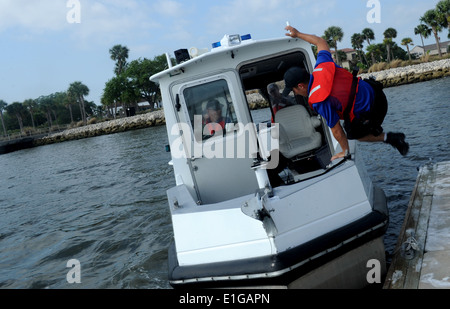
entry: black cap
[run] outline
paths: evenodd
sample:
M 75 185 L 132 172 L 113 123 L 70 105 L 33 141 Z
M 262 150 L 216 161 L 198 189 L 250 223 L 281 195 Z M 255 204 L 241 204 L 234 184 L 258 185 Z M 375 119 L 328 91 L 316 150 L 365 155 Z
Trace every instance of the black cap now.
M 285 86 L 285 88 L 282 95 L 286 95 L 290 93 L 294 87 L 295 87 L 300 83 L 308 82 L 310 77 L 310 74 L 303 68 L 296 66 L 287 70 L 284 76 Z
M 209 110 L 207 109 L 217 110 L 221 110 L 223 106 L 223 105 L 219 103 L 220 102 L 214 99 L 212 100 L 210 100 L 207 104 L 206 109 Z

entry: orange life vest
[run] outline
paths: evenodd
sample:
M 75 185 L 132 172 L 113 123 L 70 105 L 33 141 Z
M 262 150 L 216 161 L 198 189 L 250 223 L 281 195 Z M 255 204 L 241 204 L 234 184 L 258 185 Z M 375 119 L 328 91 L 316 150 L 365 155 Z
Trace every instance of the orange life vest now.
M 205 125 L 204 132 L 208 132 L 210 134 L 208 135 L 213 135 L 217 132 L 222 132 L 225 126 L 225 121 L 223 120 L 218 123 L 214 122 L 210 122 Z
M 313 74 L 314 79 L 310 90 L 309 99 L 309 103 L 312 109 L 313 108 L 313 104 L 321 102 L 331 97 L 333 97 L 338 100 L 341 105 L 341 110 L 336 109 L 340 119 L 345 119 L 344 111 L 346 110 L 350 98 L 353 78 L 353 74 L 342 68 L 336 67 L 333 62 L 325 62 L 320 64 L 314 69 Z M 358 90 L 358 86 L 357 84 L 355 95 L 353 99 L 353 105 L 351 110 L 349 113 L 349 118 L 351 122 L 355 118 L 354 111 L 354 104 Z M 359 78 L 358 83 L 359 85 Z

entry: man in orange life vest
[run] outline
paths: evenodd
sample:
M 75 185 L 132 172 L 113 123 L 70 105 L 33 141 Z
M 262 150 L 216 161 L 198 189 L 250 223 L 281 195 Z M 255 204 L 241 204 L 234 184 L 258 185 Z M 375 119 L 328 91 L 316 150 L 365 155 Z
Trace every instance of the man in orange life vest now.
M 344 157 L 349 150 L 348 139 L 355 139 L 365 142 L 384 142 L 393 146 L 404 156 L 408 153 L 409 144 L 405 142 L 405 135 L 401 133 L 384 133 L 381 126 L 387 112 L 387 101 L 382 89 L 382 85 L 374 80 L 360 80 L 344 69 L 336 65 L 333 61 L 327 41 L 314 35 L 305 34 L 288 25 L 285 29 L 290 32 L 285 35 L 295 38 L 299 38 L 317 46 L 318 54 L 315 68 L 311 76 L 303 67 L 292 67 L 284 75 L 287 91 L 293 90 L 296 95 L 308 97 L 309 105 L 325 119 L 335 138 L 340 144 L 342 152 L 334 155 L 331 160 Z M 339 121 L 344 120 L 345 133 Z

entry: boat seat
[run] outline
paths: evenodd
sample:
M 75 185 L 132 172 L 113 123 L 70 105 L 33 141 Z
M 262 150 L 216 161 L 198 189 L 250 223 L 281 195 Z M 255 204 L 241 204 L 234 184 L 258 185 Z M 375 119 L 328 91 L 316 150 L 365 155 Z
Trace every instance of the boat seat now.
M 300 154 L 311 151 L 321 146 L 322 140 L 321 134 L 314 129 L 320 126 L 320 120 L 315 117 L 311 117 L 303 105 L 294 105 L 282 109 L 277 112 L 275 116 L 275 122 L 279 124 L 279 147 L 280 151 L 286 158 L 290 159 Z

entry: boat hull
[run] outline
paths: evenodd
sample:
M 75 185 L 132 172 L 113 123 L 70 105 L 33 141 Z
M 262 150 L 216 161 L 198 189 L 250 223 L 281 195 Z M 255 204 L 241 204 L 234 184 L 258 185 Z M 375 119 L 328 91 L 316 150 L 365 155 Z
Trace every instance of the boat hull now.
M 178 265 L 175 243 L 171 245 L 169 251 L 169 280 L 171 285 L 176 288 L 199 287 L 209 288 L 218 287 L 249 287 L 314 288 L 361 288 L 370 284 L 367 279 L 368 274 L 371 269 L 367 262 L 375 260 L 380 267 L 378 276 L 383 277 L 386 271 L 383 237 L 388 225 L 388 214 L 385 193 L 380 189 L 374 187 L 373 211 L 357 221 L 330 232 L 303 244 L 275 255 L 262 257 L 188 266 L 182 266 Z

